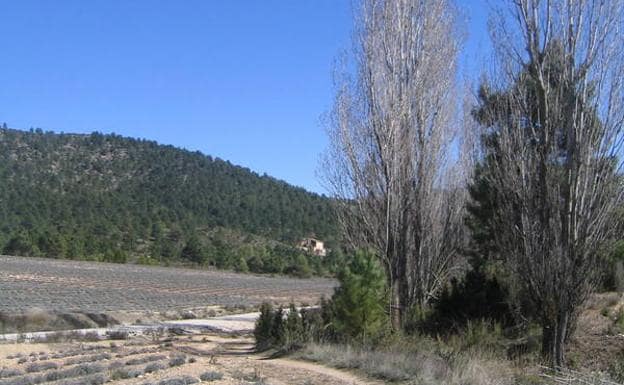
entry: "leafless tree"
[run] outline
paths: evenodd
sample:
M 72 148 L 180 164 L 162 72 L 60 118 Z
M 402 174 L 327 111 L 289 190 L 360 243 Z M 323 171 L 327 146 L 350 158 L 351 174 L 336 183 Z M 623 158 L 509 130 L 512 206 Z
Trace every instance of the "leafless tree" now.
M 624 115 L 623 14 L 624 3 L 620 0 L 514 0 L 510 12 L 498 11 L 491 25 L 500 70 L 493 86 L 483 87 L 478 115 L 488 143 L 486 153 L 490 165 L 489 176 L 497 210 L 493 225 L 497 230 L 495 243 L 522 288 L 537 311 L 543 329 L 542 352 L 553 367 L 565 365 L 565 344 L 573 333 L 579 310 L 595 285 L 601 260 L 600 252 L 613 236 L 613 214 L 622 197 L 622 187 L 619 178 Z
M 353 59 L 336 78 L 336 95 L 329 125 L 330 148 L 325 159 L 324 172 L 328 186 L 341 203 L 340 217 L 346 236 L 354 246 L 372 248 L 385 265 L 391 296 L 392 325 L 396 329 L 402 327 L 405 313 L 413 305 L 426 306 L 446 282 L 457 255 L 465 195 L 463 170 L 457 166 L 464 159 L 456 159 L 460 143 L 456 119 L 456 59 L 461 39 L 456 27 L 457 13 L 450 0 L 428 1 L 400 0 L 363 0 L 356 24 Z

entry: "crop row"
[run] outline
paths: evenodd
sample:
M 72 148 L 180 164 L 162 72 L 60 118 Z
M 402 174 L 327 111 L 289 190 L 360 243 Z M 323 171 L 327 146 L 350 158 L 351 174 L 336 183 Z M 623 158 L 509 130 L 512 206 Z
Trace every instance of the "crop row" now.
M 33 309 L 92 312 L 101 312 L 121 310 L 151 310 L 156 311 L 187 307 L 195 307 L 211 305 L 234 306 L 258 304 L 269 297 L 287 302 L 291 299 L 314 298 L 330 294 L 335 282 L 327 279 L 302 279 L 248 275 L 217 271 L 198 270 L 129 265 L 123 265 L 0 256 L 0 264 L 4 267 L 0 273 L 0 312 L 15 312 Z
M 67 383 L 91 383 L 95 384 L 102 383 L 112 380 L 117 380 L 135 378 L 147 373 L 152 373 L 172 367 L 184 365 L 187 361 L 186 355 L 173 355 L 169 357 L 161 354 L 155 354 L 137 358 L 133 358 L 125 361 L 121 360 L 112 361 L 107 365 L 98 362 L 77 364 L 67 368 L 56 365 L 48 365 L 44 368 L 39 368 L 41 373 L 18 374 L 0 380 L 0 385 L 36 385 L 49 383 L 53 382 L 59 385 L 63 385 Z

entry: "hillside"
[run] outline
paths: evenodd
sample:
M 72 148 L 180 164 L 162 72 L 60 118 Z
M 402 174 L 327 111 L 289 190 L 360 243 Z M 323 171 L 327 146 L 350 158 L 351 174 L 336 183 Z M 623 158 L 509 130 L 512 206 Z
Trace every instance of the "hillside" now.
M 148 141 L 95 133 L 89 135 L 59 134 L 34 130 L 28 132 L 0 128 L 0 250 L 6 254 L 117 261 L 135 260 L 143 263 L 187 261 L 243 270 L 280 273 L 289 267 L 297 269 L 294 259 L 303 259 L 291 247 L 299 238 L 312 234 L 328 240 L 336 230 L 328 198 L 311 193 L 271 177 L 258 174 L 220 159 Z

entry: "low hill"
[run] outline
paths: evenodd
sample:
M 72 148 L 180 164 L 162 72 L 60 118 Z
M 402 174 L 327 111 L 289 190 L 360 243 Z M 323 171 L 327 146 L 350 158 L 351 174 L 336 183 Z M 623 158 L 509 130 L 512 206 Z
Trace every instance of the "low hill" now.
M 96 133 L 88 135 L 60 134 L 39 130 L 23 131 L 0 128 L 0 250 L 6 254 L 81 259 L 95 259 L 121 262 L 131 260 L 146 263 L 188 261 L 244 270 L 281 273 L 289 268 L 297 270 L 302 258 L 292 247 L 300 237 L 311 235 L 331 240 L 336 228 L 328 198 L 307 191 L 266 175 L 261 175 L 223 160 L 150 141 Z

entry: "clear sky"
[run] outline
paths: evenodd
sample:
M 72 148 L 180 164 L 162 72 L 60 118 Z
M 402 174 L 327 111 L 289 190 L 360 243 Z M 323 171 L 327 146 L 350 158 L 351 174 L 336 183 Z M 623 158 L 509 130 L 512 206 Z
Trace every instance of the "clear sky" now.
M 343 50 L 349 48 L 352 23 L 351 0 L 186 0 L 182 1 L 132 0 L 30 0 L 10 1 L 0 1 L 0 120 L 13 128 L 27 129 L 32 127 L 55 131 L 86 133 L 98 131 L 154 140 L 216 156 L 317 192 L 324 192 L 315 175 L 319 158 L 328 143 L 319 117 L 329 109 L 332 100 L 331 77 L 332 60 Z M 480 71 L 487 45 L 485 0 L 460 1 L 468 17 L 468 40 L 461 59 L 465 75 L 474 76 Z

